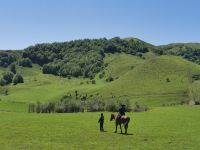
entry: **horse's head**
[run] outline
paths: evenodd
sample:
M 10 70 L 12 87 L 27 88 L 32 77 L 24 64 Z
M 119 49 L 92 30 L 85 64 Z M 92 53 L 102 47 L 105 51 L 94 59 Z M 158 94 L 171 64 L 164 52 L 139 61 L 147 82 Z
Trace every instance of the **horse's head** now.
M 110 121 L 111 121 L 115 119 L 115 115 L 113 114 L 111 114 Z

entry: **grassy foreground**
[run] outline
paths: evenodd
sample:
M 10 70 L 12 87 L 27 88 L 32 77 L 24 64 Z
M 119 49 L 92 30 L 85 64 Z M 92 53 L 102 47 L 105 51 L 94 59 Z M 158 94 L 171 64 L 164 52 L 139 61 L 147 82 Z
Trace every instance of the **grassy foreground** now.
M 160 149 L 177 149 L 181 150 L 186 149 L 198 149 L 200 146 L 200 121 L 199 117 L 200 111 L 200 107 L 178 106 L 174 107 L 155 108 L 146 113 L 128 113 L 127 115 L 131 117 L 131 120 L 128 131 L 129 135 L 114 134 L 114 122 L 109 122 L 110 113 L 105 113 L 105 132 L 100 133 L 97 121 L 100 113 L 84 113 L 62 114 L 31 114 L 25 113 L 0 111 L 0 149 L 5 150 L 35 150 L 58 149 L 109 149 L 153 149 L 151 150 Z

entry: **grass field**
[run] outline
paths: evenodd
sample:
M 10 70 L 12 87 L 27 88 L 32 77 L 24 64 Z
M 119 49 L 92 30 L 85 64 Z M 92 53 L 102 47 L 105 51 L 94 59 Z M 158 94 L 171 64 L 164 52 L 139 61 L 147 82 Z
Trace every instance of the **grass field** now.
M 32 114 L 0 111 L 0 149 L 5 150 L 38 150 L 73 149 L 117 149 L 153 149 L 151 150 L 160 149 L 167 149 L 165 150 L 174 149 L 179 150 L 188 149 L 192 149 L 196 150 L 199 149 L 200 143 L 200 139 L 199 135 L 200 131 L 200 122 L 199 117 L 200 111 L 200 107 L 178 106 L 172 107 L 155 108 L 148 112 L 142 113 L 128 113 L 127 115 L 131 117 L 131 119 L 128 131 L 129 135 L 124 135 L 113 133 L 114 129 L 114 122 L 109 122 L 110 113 L 104 113 L 105 117 L 105 128 L 106 132 L 99 132 L 99 127 L 97 121 L 100 113 L 92 113 L 46 114 Z

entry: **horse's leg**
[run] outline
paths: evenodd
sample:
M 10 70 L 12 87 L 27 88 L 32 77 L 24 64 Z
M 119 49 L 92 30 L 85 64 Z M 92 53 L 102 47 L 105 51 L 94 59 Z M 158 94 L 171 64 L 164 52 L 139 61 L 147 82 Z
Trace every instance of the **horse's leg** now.
M 127 134 L 128 124 L 127 122 L 125 125 L 125 134 Z
M 118 125 L 116 121 L 116 128 L 115 133 L 117 133 L 117 127 Z
M 125 125 L 125 134 L 127 134 L 127 125 Z
M 126 133 L 126 124 L 123 124 L 125 131 L 125 135 Z
M 122 128 L 120 123 L 121 135 L 122 133 Z

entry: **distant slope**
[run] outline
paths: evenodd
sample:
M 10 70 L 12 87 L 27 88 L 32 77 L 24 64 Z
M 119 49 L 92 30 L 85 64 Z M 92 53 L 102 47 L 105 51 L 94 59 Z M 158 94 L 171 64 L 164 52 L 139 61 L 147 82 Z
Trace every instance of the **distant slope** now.
M 144 103 L 151 103 L 151 101 L 147 102 L 145 100 L 151 99 L 157 100 L 159 104 L 163 103 L 164 104 L 169 102 L 168 100 L 176 102 L 177 101 L 183 100 L 188 98 L 188 87 L 191 83 L 193 73 L 194 74 L 200 74 L 200 67 L 197 65 L 187 61 L 181 58 L 173 56 L 163 56 L 159 57 L 156 57 L 145 61 L 141 59 L 140 63 L 131 63 L 127 66 L 136 65 L 133 69 L 128 68 L 125 73 L 116 80 L 112 82 L 103 88 L 102 89 L 102 93 L 107 93 L 108 98 L 110 95 L 125 97 L 132 99 L 134 101 L 140 101 L 145 99 Z M 115 69 L 113 72 L 111 70 L 110 74 L 114 73 L 113 76 L 117 76 Z M 164 100 L 162 103 L 160 100 Z M 165 101 L 166 97 L 167 101 Z
M 160 50 L 162 54 L 172 55 L 181 56 L 186 59 L 190 61 L 194 62 L 198 64 L 200 64 L 200 43 L 175 43 L 173 44 L 165 45 L 157 47 L 160 49 Z

